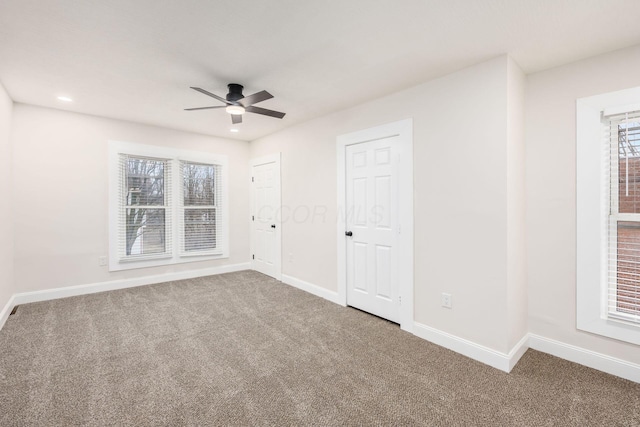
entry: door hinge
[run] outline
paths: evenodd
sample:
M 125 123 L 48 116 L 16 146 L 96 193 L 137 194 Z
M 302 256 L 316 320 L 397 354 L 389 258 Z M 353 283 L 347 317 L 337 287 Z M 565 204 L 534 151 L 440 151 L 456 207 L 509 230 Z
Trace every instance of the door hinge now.
M 255 255 L 253 253 L 252 258 L 253 259 L 255 259 Z
M 252 176 L 251 181 L 254 182 L 254 177 L 253 178 Z
M 252 217 L 252 221 L 254 221 L 255 220 L 253 214 Z

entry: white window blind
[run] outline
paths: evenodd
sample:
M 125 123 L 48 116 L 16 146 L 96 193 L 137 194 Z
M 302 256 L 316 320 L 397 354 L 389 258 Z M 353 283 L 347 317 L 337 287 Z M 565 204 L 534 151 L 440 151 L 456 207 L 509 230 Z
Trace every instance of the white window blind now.
M 606 313 L 608 318 L 640 325 L 640 111 L 604 116 L 604 131 L 606 164 L 605 168 L 609 184 L 607 189 L 609 205 L 606 227 L 608 238 Z
M 158 258 L 171 256 L 172 250 L 172 241 L 171 222 L 172 218 L 171 201 L 171 163 L 166 159 L 161 159 L 119 154 L 119 195 L 118 218 L 118 254 L 121 262 Z
M 180 236 L 180 252 L 182 256 L 210 254 L 220 254 L 225 246 L 224 238 L 226 234 L 224 229 L 226 222 L 224 217 L 223 200 L 224 187 L 222 183 L 222 165 L 199 163 L 187 161 L 180 161 L 181 176 L 182 180 L 180 202 L 180 212 L 182 220 Z

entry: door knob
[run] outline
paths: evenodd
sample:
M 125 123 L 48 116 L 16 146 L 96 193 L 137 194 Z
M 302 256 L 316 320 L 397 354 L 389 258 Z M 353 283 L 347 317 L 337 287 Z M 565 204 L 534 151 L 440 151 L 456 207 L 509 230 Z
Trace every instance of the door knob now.
M 274 229 L 277 227 L 275 226 L 277 225 L 273 224 L 272 223 L 271 228 L 275 228 Z
M 346 231 L 345 234 L 345 236 L 347 236 L 351 237 L 353 234 L 351 231 Z

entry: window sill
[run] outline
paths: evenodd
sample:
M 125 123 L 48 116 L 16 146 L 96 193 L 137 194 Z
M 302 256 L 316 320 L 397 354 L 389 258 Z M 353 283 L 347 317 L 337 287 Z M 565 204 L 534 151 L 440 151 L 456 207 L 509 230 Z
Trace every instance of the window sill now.
M 192 262 L 207 261 L 230 258 L 229 257 L 228 253 L 219 253 L 217 254 L 201 254 L 185 257 L 183 256 L 155 258 L 147 258 L 143 260 L 133 260 L 129 259 L 121 261 L 116 260 L 116 261 L 109 264 L 109 272 L 146 268 L 184 264 Z

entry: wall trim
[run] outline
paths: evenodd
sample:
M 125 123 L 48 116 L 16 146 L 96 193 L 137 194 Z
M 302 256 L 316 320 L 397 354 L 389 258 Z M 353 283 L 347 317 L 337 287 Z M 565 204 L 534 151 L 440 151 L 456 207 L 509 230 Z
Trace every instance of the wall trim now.
M 528 337 L 526 334 L 508 354 L 500 352 L 495 350 L 420 323 L 415 321 L 413 331 L 414 335 L 438 345 L 446 348 L 505 372 L 510 372 L 520 358 L 527 350 Z
M 414 322 L 414 334 L 419 337 L 431 342 L 508 373 L 515 367 L 517 363 L 529 348 L 572 362 L 638 383 L 640 383 L 640 365 L 600 353 L 530 333 L 526 334 L 512 349 L 508 354 L 503 353 L 425 325 Z
M 1 330 L 8 318 L 13 308 L 16 304 L 15 301 L 15 294 L 10 297 L 8 301 L 0 312 L 0 330 Z
M 345 306 L 337 292 L 333 291 L 291 276 L 283 274 L 282 277 L 282 282 L 286 284 L 325 299 L 329 301 L 340 305 Z
M 535 350 L 539 351 L 582 365 L 635 382 L 640 383 L 640 365 L 603 354 L 537 335 L 533 334 L 529 334 L 529 347 Z
M 507 356 L 509 360 L 508 369 L 506 372 L 511 372 L 511 371 L 530 347 L 529 344 L 529 335 L 527 332 L 510 351 Z
M 244 263 L 212 267 L 201 269 L 139 277 L 72 286 L 36 291 L 19 293 L 13 294 L 4 308 L 0 313 L 0 329 L 3 327 L 12 309 L 17 305 L 95 293 L 173 281 L 246 270 L 250 269 L 250 262 Z

